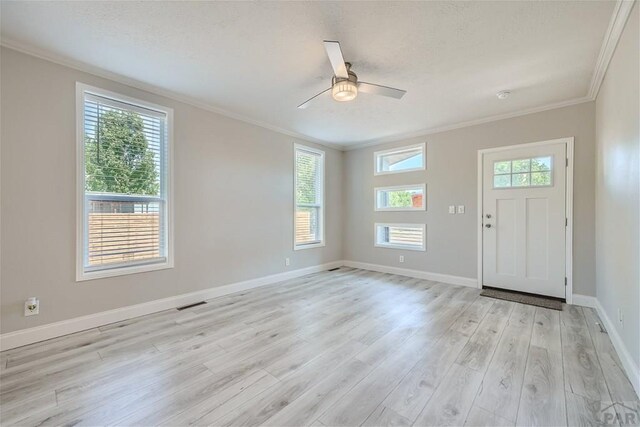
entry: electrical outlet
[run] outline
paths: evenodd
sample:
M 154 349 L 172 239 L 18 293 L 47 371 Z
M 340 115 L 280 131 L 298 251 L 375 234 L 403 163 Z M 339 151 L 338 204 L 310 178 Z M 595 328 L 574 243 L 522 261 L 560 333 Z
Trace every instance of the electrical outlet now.
M 404 256 L 402 255 L 399 256 L 399 261 L 400 263 L 404 263 Z
M 449 208 L 449 214 L 455 214 L 456 212 L 456 207 L 454 205 L 450 205 Z
M 27 316 L 38 315 L 39 313 L 39 301 L 38 299 L 34 297 L 30 297 L 25 301 L 24 306 L 24 315 Z
M 288 258 L 285 258 L 285 266 L 290 266 L 290 258 L 286 257 Z
M 464 214 L 465 212 L 465 206 L 463 205 L 458 205 L 457 209 L 457 213 L 460 214 Z

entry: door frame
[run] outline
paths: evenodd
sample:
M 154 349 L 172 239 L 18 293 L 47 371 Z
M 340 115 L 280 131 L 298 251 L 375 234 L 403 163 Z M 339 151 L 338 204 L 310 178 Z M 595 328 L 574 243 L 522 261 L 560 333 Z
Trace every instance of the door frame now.
M 565 291 L 565 297 L 567 304 L 572 304 L 573 288 L 573 184 L 574 158 L 574 137 L 566 137 L 557 139 L 483 149 L 478 150 L 478 178 L 477 182 L 478 206 L 478 217 L 479 219 L 477 233 L 478 233 L 478 268 L 477 287 L 482 289 L 483 283 L 483 183 L 484 154 L 530 147 L 537 147 L 554 144 L 563 143 L 566 145 L 567 164 L 566 169 L 565 214 L 567 221 L 565 236 L 565 276 L 567 280 Z

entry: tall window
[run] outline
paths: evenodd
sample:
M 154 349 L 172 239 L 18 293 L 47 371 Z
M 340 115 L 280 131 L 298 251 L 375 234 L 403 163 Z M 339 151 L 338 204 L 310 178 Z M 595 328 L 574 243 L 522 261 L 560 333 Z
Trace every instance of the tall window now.
M 295 239 L 294 249 L 301 249 L 324 246 L 324 152 L 304 146 L 295 145 Z
M 78 186 L 79 190 L 78 259 L 77 279 L 82 280 L 147 271 L 171 267 L 169 200 L 169 128 L 172 110 L 83 85 L 78 83 L 78 117 L 81 128 L 78 133 Z

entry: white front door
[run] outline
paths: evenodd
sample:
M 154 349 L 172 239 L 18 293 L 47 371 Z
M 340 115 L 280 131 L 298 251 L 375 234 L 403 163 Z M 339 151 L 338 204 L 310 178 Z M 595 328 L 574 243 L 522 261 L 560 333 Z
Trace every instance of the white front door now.
M 565 298 L 565 248 L 566 216 L 565 211 L 566 175 L 566 143 L 561 142 L 483 153 L 483 285 L 554 297 Z

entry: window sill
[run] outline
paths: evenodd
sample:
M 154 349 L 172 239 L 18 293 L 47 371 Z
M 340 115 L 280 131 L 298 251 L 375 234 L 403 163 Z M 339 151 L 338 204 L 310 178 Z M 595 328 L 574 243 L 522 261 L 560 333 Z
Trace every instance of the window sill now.
M 294 250 L 300 250 L 316 248 L 322 247 L 326 246 L 324 242 L 319 242 L 317 243 L 308 244 L 298 245 L 294 245 Z
M 427 169 L 423 166 L 419 167 L 413 168 L 411 168 L 394 171 L 379 171 L 377 169 L 374 173 L 374 176 L 387 175 L 403 173 L 417 172 L 421 171 L 425 171 Z
M 394 208 L 382 208 L 378 207 L 374 208 L 374 211 L 379 212 L 390 212 L 411 211 L 426 211 L 426 207 L 422 206 L 424 207 L 414 207 Z
M 377 244 L 374 244 L 375 247 L 393 249 L 406 250 L 417 251 L 421 251 L 426 252 L 426 248 L 424 247 L 415 247 L 399 245 L 385 244 L 375 243 Z
M 136 265 L 134 266 L 84 272 L 86 271 L 78 271 L 76 277 L 76 282 L 79 282 L 104 278 L 129 275 L 159 270 L 170 269 L 174 267 L 173 262 L 169 261 L 159 263 Z

